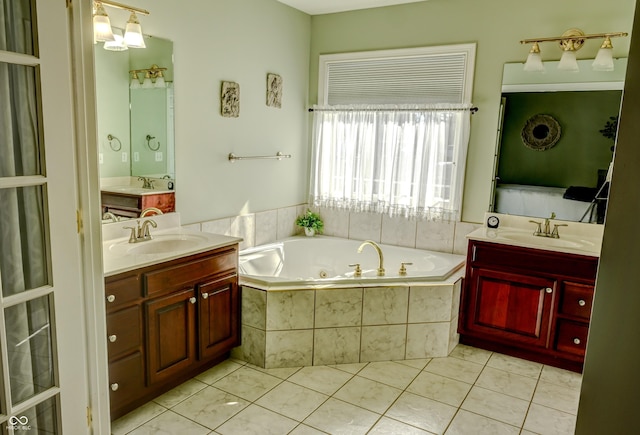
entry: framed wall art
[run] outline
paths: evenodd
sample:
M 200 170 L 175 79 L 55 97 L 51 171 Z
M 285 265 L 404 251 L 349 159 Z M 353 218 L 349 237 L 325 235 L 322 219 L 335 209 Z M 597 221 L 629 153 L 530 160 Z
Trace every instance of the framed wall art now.
M 281 75 L 269 73 L 267 76 L 267 100 L 266 102 L 267 106 L 272 107 L 281 108 L 282 100 L 282 79 Z
M 234 82 L 223 81 L 221 89 L 221 115 L 224 117 L 239 117 L 240 104 L 240 93 L 239 84 Z

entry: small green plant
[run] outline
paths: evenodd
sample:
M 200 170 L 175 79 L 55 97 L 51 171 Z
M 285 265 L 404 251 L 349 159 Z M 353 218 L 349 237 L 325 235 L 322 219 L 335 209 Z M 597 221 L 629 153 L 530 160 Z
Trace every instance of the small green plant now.
M 322 220 L 318 214 L 311 211 L 312 210 L 308 210 L 302 215 L 297 217 L 296 222 L 295 220 L 296 225 L 305 228 L 310 228 L 314 230 L 318 234 L 322 234 L 324 225 Z

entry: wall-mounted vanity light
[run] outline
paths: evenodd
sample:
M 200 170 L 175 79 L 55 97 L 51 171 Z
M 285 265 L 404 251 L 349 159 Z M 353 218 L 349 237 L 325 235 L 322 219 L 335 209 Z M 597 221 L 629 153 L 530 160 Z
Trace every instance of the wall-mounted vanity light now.
M 533 44 L 524 67 L 524 71 L 539 72 L 543 72 L 545 68 L 541 57 L 539 43 L 546 42 L 558 42 L 563 53 L 558 66 L 560 70 L 577 72 L 579 69 L 576 58 L 576 53 L 583 45 L 587 39 L 602 39 L 603 41 L 594 61 L 592 65 L 593 70 L 598 71 L 613 71 L 614 67 L 612 49 L 611 38 L 618 37 L 629 36 L 626 32 L 601 33 L 597 34 L 585 34 L 581 29 L 569 29 L 558 37 L 550 37 L 520 40 L 520 44 Z
M 149 11 L 109 0 L 94 0 L 94 7 L 93 16 L 94 38 L 94 42 L 109 42 L 110 44 L 105 44 L 105 49 L 110 50 L 124 50 L 128 47 L 133 48 L 146 48 L 140 24 L 137 17 L 136 12 L 145 15 L 149 15 Z M 126 10 L 131 13 L 130 17 L 126 24 L 124 36 L 120 35 L 122 41 L 117 44 L 118 40 L 118 35 L 113 32 L 108 15 L 103 6 Z
M 156 88 L 162 88 L 166 87 L 163 71 L 167 70 L 168 68 L 160 67 L 154 63 L 150 68 L 146 69 L 131 70 L 132 77 L 130 89 L 136 89 L 141 88 L 145 89 Z M 141 74 L 143 78 L 142 85 L 140 81 Z

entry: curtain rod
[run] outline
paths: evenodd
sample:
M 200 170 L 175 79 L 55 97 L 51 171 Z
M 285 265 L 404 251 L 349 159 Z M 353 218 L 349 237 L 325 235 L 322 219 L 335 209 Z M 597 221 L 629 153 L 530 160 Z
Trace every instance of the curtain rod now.
M 470 110 L 471 114 L 475 114 L 479 110 L 478 107 L 472 107 L 467 109 L 461 108 L 452 108 L 448 109 L 442 108 L 418 109 L 398 108 L 400 109 L 383 109 L 379 108 L 371 109 L 320 109 L 309 108 L 307 112 L 322 111 L 436 111 L 440 110 L 445 111 L 451 111 Z

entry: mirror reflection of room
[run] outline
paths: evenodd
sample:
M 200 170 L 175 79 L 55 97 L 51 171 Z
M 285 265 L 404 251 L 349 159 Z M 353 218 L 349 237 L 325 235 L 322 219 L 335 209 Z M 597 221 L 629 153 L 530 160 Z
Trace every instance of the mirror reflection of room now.
M 496 156 L 496 180 L 494 211 L 504 213 L 542 218 L 548 218 L 554 213 L 557 219 L 582 222 L 603 223 L 607 198 L 607 173 L 613 157 L 617 120 L 622 94 L 622 74 L 614 72 L 594 72 L 584 65 L 580 72 L 550 77 L 538 73 L 522 72 L 522 64 L 507 64 L 504 68 L 501 125 Z M 626 65 L 618 59 L 618 71 L 624 72 Z M 563 83 L 550 83 L 556 79 L 566 81 Z M 553 76 L 553 68 L 548 68 Z

